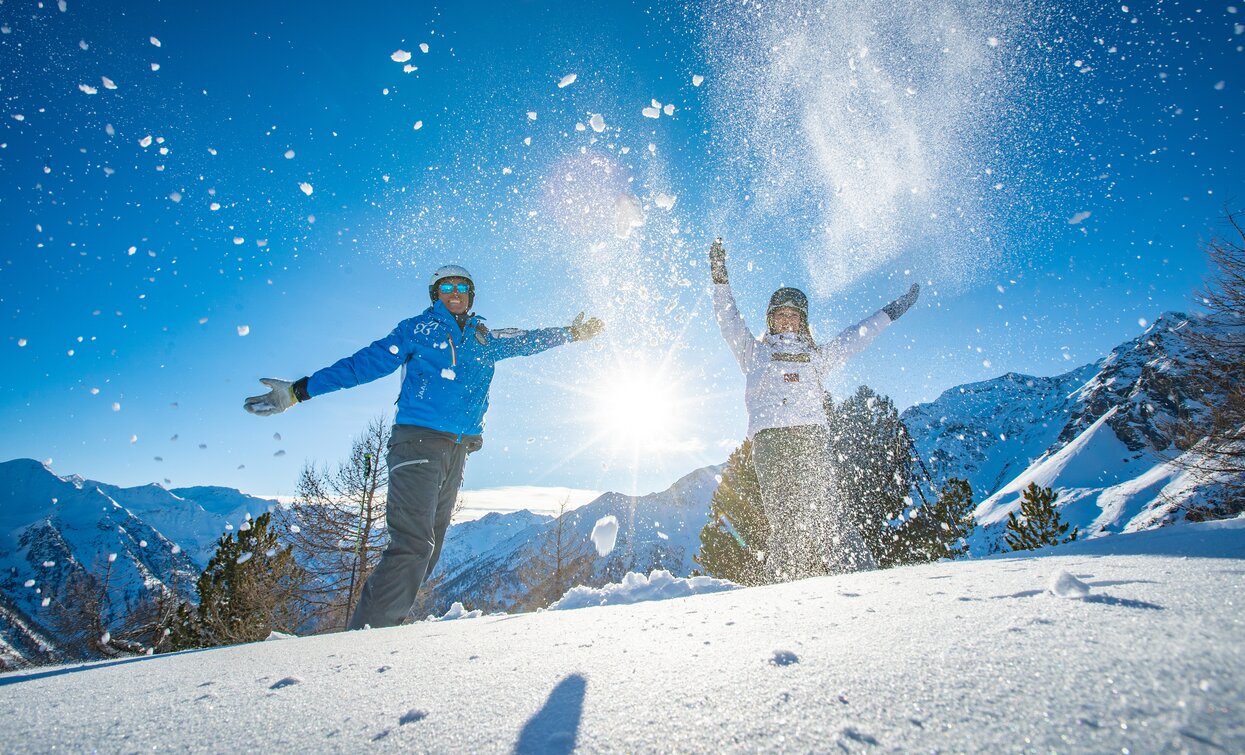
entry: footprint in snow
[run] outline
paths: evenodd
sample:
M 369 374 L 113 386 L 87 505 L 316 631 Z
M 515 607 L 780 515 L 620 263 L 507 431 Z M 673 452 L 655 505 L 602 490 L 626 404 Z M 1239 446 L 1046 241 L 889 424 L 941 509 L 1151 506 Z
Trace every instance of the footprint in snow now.
M 399 725 L 404 725 L 417 722 L 425 719 L 428 715 L 428 711 L 413 708 L 404 714 L 399 718 Z
M 787 666 L 795 664 L 799 662 L 799 658 L 794 652 L 787 650 L 775 650 L 769 660 L 772 665 L 779 666 Z
M 270 686 L 270 689 L 274 690 L 295 685 L 300 684 L 304 681 L 297 677 L 289 676 L 279 680 Z

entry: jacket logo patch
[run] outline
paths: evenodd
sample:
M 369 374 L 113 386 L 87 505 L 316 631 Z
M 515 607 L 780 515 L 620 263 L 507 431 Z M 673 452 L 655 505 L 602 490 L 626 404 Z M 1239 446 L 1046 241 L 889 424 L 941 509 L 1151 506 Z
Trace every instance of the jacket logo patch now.
M 811 362 L 811 356 L 807 353 L 789 353 L 777 352 L 772 355 L 772 361 L 798 362 L 803 363 L 807 363 Z
M 787 373 L 783 375 L 784 382 L 800 382 L 800 375 L 797 373 Z

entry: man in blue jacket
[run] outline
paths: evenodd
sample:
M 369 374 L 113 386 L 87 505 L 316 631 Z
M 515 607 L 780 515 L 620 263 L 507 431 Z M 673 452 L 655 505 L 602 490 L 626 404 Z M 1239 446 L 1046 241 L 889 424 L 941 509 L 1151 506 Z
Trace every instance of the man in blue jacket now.
M 509 357 L 533 355 L 566 342 L 591 339 L 603 329 L 602 321 L 579 314 L 569 327 L 489 330 L 473 312 L 474 286 L 471 274 L 462 266 L 446 265 L 435 271 L 428 291 L 433 304 L 421 314 L 403 321 L 387 336 L 328 367 L 293 382 L 270 378 L 260 379 L 271 391 L 245 400 L 244 409 L 258 415 L 273 415 L 318 395 L 366 383 L 402 369 L 401 387 L 387 457 L 389 480 L 386 517 L 390 542 L 364 587 L 348 628 L 354 629 L 400 625 L 412 607 L 420 587 L 437 562 L 462 480 L 466 455 L 482 447 L 483 421 L 496 362 Z

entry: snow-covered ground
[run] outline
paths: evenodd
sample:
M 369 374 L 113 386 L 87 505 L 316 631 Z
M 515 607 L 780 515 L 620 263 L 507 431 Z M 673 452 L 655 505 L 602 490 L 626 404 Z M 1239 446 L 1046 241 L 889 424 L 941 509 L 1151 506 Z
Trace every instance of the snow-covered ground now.
M 6 752 L 173 749 L 179 751 L 351 752 L 366 748 L 444 752 L 848 751 L 873 748 L 903 751 L 1245 751 L 1245 611 L 1245 518 L 1077 542 L 1035 554 L 936 564 L 671 599 L 522 615 L 499 615 L 78 666 L 36 669 L 0 677 L 0 749 Z M 652 584 L 633 579 L 637 597 Z

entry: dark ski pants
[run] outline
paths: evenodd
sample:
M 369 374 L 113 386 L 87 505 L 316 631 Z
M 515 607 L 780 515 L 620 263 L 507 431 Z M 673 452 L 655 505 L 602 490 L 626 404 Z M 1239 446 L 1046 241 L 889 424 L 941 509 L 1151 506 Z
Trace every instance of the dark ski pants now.
M 459 442 L 458 436 L 412 425 L 394 425 L 389 443 L 387 459 L 389 477 L 386 516 L 389 543 L 364 586 L 348 627 L 354 629 L 396 626 L 404 620 L 414 605 L 418 591 L 438 560 L 463 478 L 465 461 L 468 453 L 480 449 L 482 442 L 479 436 L 466 436 Z
M 774 582 L 877 568 L 848 510 L 835 491 L 827 431 L 821 426 L 799 426 L 761 430 L 753 437 L 753 459 L 761 492 L 763 508 L 770 524 L 771 533 L 765 563 L 769 579 Z

